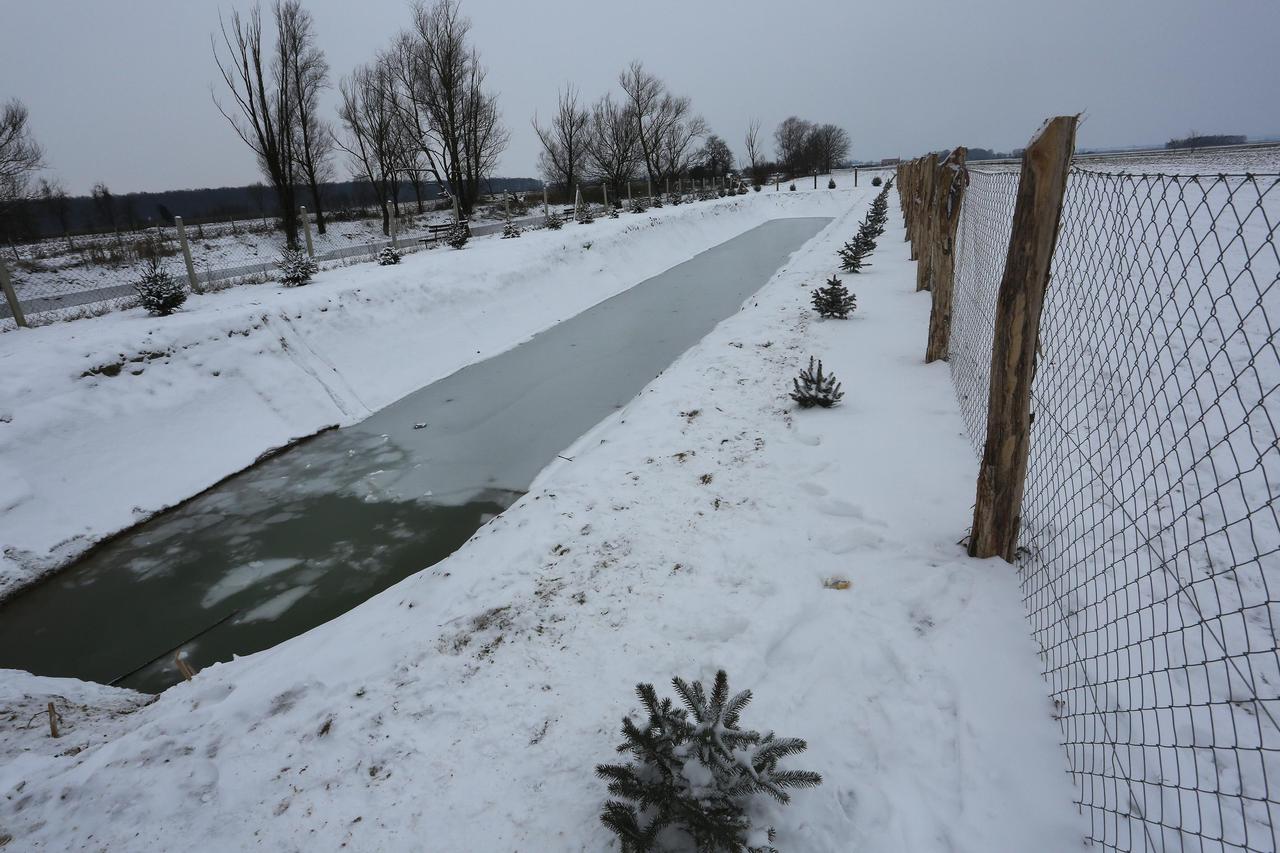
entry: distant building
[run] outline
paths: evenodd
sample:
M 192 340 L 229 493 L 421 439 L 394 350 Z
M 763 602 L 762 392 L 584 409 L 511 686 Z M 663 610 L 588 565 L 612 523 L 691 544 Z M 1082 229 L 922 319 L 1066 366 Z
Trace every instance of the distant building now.
M 888 166 L 899 165 L 901 161 L 900 158 L 893 157 L 891 158 L 884 158 L 881 160 L 879 165 L 884 166 Z

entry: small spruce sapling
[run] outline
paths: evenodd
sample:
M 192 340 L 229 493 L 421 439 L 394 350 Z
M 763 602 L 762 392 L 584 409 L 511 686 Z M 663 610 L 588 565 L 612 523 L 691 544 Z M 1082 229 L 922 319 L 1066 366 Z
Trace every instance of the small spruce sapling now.
M 631 212 L 634 213 L 643 213 L 649 208 L 644 197 L 637 197 L 632 201 Z
M 402 255 L 395 247 L 389 245 L 382 248 L 379 252 L 377 258 L 378 265 L 396 265 L 400 263 Z
M 318 270 L 318 265 L 302 250 L 285 247 L 282 251 L 276 265 L 280 271 L 280 282 L 288 287 L 296 287 L 305 285 L 309 283 Z
M 455 249 L 462 249 L 466 244 L 470 238 L 470 232 L 468 227 L 465 223 L 459 222 L 452 225 L 450 229 L 446 232 L 445 242 Z
M 508 219 L 504 227 L 501 237 L 505 239 L 519 238 L 522 233 L 522 229 L 511 220 Z
M 861 272 L 862 268 L 869 265 L 866 258 L 874 248 L 874 242 L 867 233 L 861 227 L 857 234 L 838 251 L 841 262 L 842 271 L 855 274 Z
M 820 773 L 778 768 L 778 761 L 808 748 L 802 739 L 780 738 L 739 727 L 739 716 L 752 698 L 750 690 L 730 696 L 725 671 L 718 671 L 709 695 L 700 682 L 689 683 L 677 677 L 671 681 L 684 707 L 677 707 L 670 698 L 659 699 L 651 684 L 637 684 L 636 692 L 649 720 L 638 723 L 627 717 L 623 723 L 624 742 L 617 749 L 632 756 L 630 763 L 597 765 L 596 774 L 607 782 L 611 797 L 602 807 L 601 822 L 619 837 L 625 853 L 645 853 L 669 849 L 682 833 L 700 853 L 765 853 L 772 850 L 773 827 L 753 828 L 748 813 L 751 798 L 763 792 L 784 805 L 791 799 L 787 789 L 813 787 L 822 783 Z
M 584 202 L 577 213 L 577 222 L 584 225 L 593 223 L 595 220 L 590 203 Z
M 821 317 L 826 318 L 847 319 L 850 313 L 856 310 L 856 296 L 850 293 L 839 278 L 833 276 L 824 286 L 815 290 L 812 295 L 812 301 L 814 308 Z
M 789 191 L 796 191 L 796 186 L 794 182 L 791 182 L 789 186 Z
M 882 183 L 882 180 L 878 175 L 871 180 L 872 186 L 880 187 Z
M 828 189 L 836 189 L 836 183 L 833 178 L 829 178 L 827 186 Z
M 187 295 L 181 283 L 171 275 L 158 255 L 152 254 L 144 259 L 139 280 L 133 285 L 141 306 L 154 316 L 166 316 L 172 314 L 185 302 Z
M 793 380 L 793 389 L 789 396 L 802 408 L 820 407 L 831 408 L 843 398 L 841 386 L 833 374 L 824 374 L 821 361 L 817 361 L 815 370 L 815 360 L 812 356 L 808 368 L 800 372 L 799 377 Z
M 546 218 L 544 223 L 545 227 L 551 230 L 558 230 L 563 227 L 564 222 L 558 214 L 552 211 Z

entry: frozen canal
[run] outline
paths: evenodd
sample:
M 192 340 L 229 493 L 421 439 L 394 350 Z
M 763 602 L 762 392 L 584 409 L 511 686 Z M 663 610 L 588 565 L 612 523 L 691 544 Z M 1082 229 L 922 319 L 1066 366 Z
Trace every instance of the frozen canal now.
M 160 690 L 180 678 L 173 659 L 178 649 L 195 668 L 267 648 L 341 614 L 394 583 L 450 555 L 489 519 L 514 502 L 555 455 L 639 392 L 649 381 L 766 283 L 787 257 L 831 221 L 823 218 L 775 219 L 701 254 L 528 340 L 506 353 L 473 365 L 415 392 L 356 425 L 328 433 L 290 449 L 94 551 L 82 561 L 0 606 L 0 667 L 107 682 L 149 691 Z

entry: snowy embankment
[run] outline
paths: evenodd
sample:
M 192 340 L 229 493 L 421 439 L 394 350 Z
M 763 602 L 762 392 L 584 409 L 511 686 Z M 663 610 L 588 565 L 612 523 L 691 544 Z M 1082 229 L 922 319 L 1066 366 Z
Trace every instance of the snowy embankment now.
M 150 318 L 141 310 L 0 335 L 0 598 L 70 560 L 98 540 L 194 494 L 253 462 L 261 453 L 332 424 L 347 425 L 430 382 L 486 357 L 766 220 L 780 216 L 833 215 L 849 206 L 848 193 L 771 193 L 677 206 L 555 231 L 534 231 L 516 240 L 476 239 L 461 251 L 443 249 L 410 255 L 398 266 L 365 265 L 322 272 L 308 287 L 292 290 L 271 283 L 189 298 L 184 310 L 172 317 Z
M 131 715 L 84 721 L 67 705 L 69 736 L 54 741 L 30 730 L 0 729 L 0 828 L 20 849 L 241 850 L 597 851 L 616 848 L 596 817 L 605 792 L 591 768 L 613 758 L 621 716 L 636 711 L 633 684 L 729 672 L 732 686 L 755 691 L 744 723 L 808 739 L 810 749 L 791 764 L 823 773 L 824 783 L 770 814 L 783 851 L 1063 851 L 1082 847 L 1066 765 L 1012 570 L 1003 562 L 969 560 L 958 545 L 972 500 L 976 464 L 953 399 L 946 366 L 921 364 L 929 298 L 916 292 L 900 229 L 891 226 L 865 275 L 847 277 L 860 305 L 850 321 L 817 321 L 808 309 L 808 289 L 833 272 L 836 246 L 853 232 L 870 193 L 837 194 L 847 212 L 797 254 L 766 287 L 617 413 L 581 439 L 539 477 L 530 492 L 446 561 L 389 589 L 344 616 L 267 652 L 208 669 Z M 797 411 L 785 396 L 789 380 L 812 353 L 845 382 L 845 402 L 834 410 Z M 17 716 L 40 710 L 50 689 L 75 690 L 11 673 L 9 694 L 29 694 Z M 795 200 L 781 210 L 811 213 L 827 202 Z M 739 216 L 777 215 L 773 202 L 748 199 L 761 212 Z M 681 239 L 665 225 L 662 241 Z

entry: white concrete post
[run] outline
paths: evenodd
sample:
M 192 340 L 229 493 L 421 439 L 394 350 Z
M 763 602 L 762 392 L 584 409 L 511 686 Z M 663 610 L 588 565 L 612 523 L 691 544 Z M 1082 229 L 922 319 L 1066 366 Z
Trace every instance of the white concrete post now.
M 305 206 L 300 206 L 299 213 L 305 236 L 305 243 L 308 257 L 314 258 L 314 253 L 311 229 L 310 218 Z
M 182 216 L 174 216 L 175 224 L 187 272 L 188 282 L 192 292 L 199 293 L 199 286 Z
M 609 205 L 607 187 L 605 184 L 602 184 L 602 193 L 605 207 L 607 212 Z
M 650 177 L 646 177 L 647 190 L 647 194 L 650 199 L 653 197 L 652 182 Z
M 581 214 L 582 196 L 580 186 L 580 184 L 576 187 L 574 211 L 575 219 L 579 218 Z
M 544 182 L 543 192 L 544 212 L 544 218 L 550 218 L 548 199 L 548 192 L 546 186 Z
M 627 188 L 627 201 L 629 209 L 634 209 L 634 203 L 632 193 L 632 182 L 628 179 Z
M 6 264 L 0 257 L 0 287 L 8 304 L 15 321 L 20 328 L 28 325 L 13 287 Z
M 504 203 L 505 217 L 508 221 L 511 217 L 510 204 L 510 195 L 505 193 L 504 198 Z
M 394 205 L 389 207 L 389 231 L 390 243 L 393 248 L 398 248 L 397 240 L 398 230 L 398 219 Z

